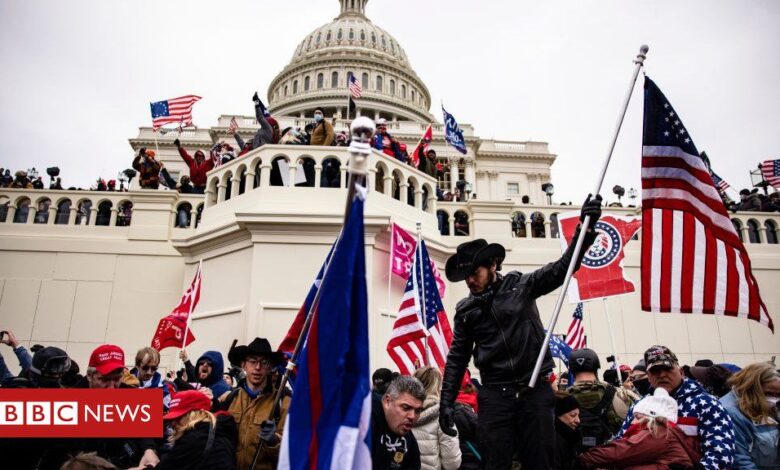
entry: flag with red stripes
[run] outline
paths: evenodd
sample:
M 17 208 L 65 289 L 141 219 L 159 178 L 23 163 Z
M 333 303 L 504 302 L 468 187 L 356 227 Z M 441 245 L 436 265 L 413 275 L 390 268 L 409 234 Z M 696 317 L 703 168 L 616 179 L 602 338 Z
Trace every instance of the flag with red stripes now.
M 415 167 L 419 167 L 419 161 L 418 154 L 420 147 L 426 148 L 431 143 L 433 138 L 432 130 L 432 126 L 430 123 L 421 138 L 421 139 L 410 156 Z
M 415 259 L 410 271 L 398 316 L 394 325 L 391 338 L 386 349 L 402 374 L 410 375 L 418 368 L 427 365 L 444 368 L 452 339 L 452 331 L 434 278 L 429 255 L 424 241 L 420 241 L 415 254 Z
M 362 87 L 354 75 L 350 72 L 348 80 L 348 87 L 353 98 L 357 99 L 362 97 Z
M 764 178 L 770 185 L 776 188 L 780 189 L 780 158 L 775 160 L 767 160 L 763 162 L 760 167 Z
M 192 109 L 195 103 L 201 99 L 201 96 L 191 95 L 187 95 L 181 97 L 150 103 L 152 117 L 153 119 L 153 129 L 157 129 L 167 124 L 177 124 L 180 128 L 192 125 Z
M 654 312 L 697 313 L 744 317 L 759 322 L 773 330 L 773 323 L 761 298 L 758 285 L 752 273 L 750 259 L 731 221 L 705 164 L 677 113 L 653 81 L 646 77 L 645 89 L 642 173 L 642 223 L 643 231 L 641 256 L 642 310 Z
M 581 349 L 587 347 L 587 341 L 582 322 L 583 318 L 583 305 L 581 301 L 575 309 L 566 337 L 566 344 L 573 350 Z
M 228 128 L 228 132 L 231 134 L 235 134 L 239 127 L 235 117 L 231 117 Z

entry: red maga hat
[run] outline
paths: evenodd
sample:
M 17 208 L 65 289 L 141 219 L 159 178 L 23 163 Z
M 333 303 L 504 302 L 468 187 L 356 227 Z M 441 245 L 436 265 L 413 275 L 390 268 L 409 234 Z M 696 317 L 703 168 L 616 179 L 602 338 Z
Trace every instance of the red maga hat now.
M 124 368 L 124 352 L 119 346 L 108 344 L 97 347 L 92 353 L 88 365 L 95 368 L 99 374 L 106 375 L 120 368 Z
M 202 392 L 198 390 L 187 390 L 174 394 L 169 404 L 169 411 L 163 416 L 163 420 L 170 420 L 175 419 L 193 410 L 210 410 L 211 406 L 211 400 Z

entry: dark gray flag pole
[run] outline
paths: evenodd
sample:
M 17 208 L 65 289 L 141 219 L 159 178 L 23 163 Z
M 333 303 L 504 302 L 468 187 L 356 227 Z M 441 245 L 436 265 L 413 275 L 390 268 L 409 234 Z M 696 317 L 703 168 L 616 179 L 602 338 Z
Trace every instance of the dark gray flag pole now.
M 583 248 L 584 234 L 578 239 L 554 308 L 553 315 L 550 322 L 529 383 L 529 387 L 533 388 L 537 382 L 541 367 L 547 352 L 553 331 L 557 322 L 568 287 L 577 261 Z M 639 73 L 643 66 L 649 47 L 645 45 L 641 45 L 639 53 L 634 61 L 635 67 L 625 99 L 619 115 L 614 134 L 598 180 L 595 189 L 592 193 L 595 197 L 600 192 L 616 143 Z M 582 223 L 582 227 L 587 227 L 590 221 L 590 216 L 586 216 Z

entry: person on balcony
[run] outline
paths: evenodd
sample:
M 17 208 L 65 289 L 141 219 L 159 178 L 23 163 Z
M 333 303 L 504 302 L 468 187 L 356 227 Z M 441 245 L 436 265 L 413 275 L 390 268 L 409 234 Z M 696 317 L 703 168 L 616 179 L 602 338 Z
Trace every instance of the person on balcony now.
M 324 118 L 324 113 L 322 108 L 316 108 L 314 112 L 314 119 L 315 125 L 311 135 L 310 145 L 327 146 L 335 145 L 335 132 L 332 124 Z
M 205 193 L 206 183 L 206 175 L 210 170 L 214 168 L 214 161 L 211 159 L 206 160 L 204 152 L 198 149 L 195 153 L 194 158 L 182 147 L 179 139 L 177 138 L 174 143 L 181 157 L 188 166 L 190 174 L 189 178 L 192 184 L 194 193 L 201 194 Z
M 139 183 L 142 189 L 158 189 L 160 182 L 160 172 L 163 166 L 155 158 L 155 152 L 142 147 L 139 152 L 139 153 L 133 161 L 132 166 L 139 174 Z
M 387 132 L 387 119 L 381 118 L 376 121 L 376 132 L 373 147 L 389 156 L 396 158 L 400 161 L 405 162 L 399 143 L 394 137 Z
M 278 123 L 271 115 L 266 116 L 267 109 L 259 98 L 256 91 L 252 97 L 255 107 L 255 114 L 260 127 L 254 136 L 251 142 L 245 142 L 237 132 L 234 133 L 234 137 L 240 150 L 239 156 L 258 148 L 266 144 L 275 144 L 279 142 L 280 132 Z

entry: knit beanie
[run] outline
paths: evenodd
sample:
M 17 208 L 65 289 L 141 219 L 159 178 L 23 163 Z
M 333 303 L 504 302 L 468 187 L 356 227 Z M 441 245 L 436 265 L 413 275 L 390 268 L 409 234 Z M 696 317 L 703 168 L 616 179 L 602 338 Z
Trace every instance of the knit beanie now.
M 573 395 L 567 395 L 563 397 L 556 400 L 555 411 L 556 417 L 563 415 L 569 412 L 579 408 L 579 404 Z
M 652 417 L 662 417 L 671 422 L 676 423 L 678 418 L 678 406 L 676 401 L 669 396 L 668 392 L 664 389 L 659 387 L 655 389 L 653 395 L 648 395 L 635 405 L 633 410 L 634 414 L 639 413 Z

